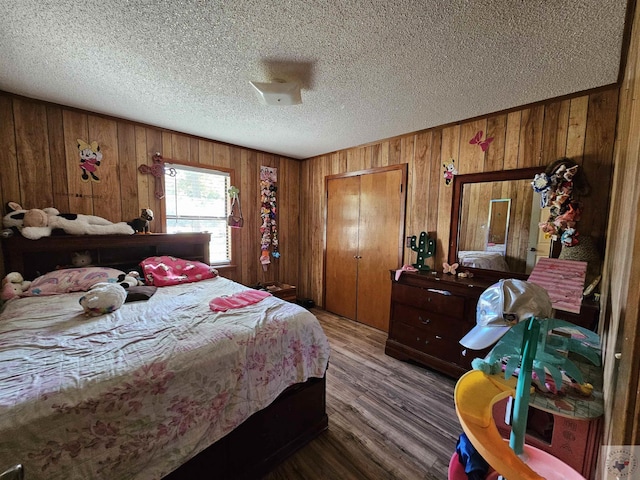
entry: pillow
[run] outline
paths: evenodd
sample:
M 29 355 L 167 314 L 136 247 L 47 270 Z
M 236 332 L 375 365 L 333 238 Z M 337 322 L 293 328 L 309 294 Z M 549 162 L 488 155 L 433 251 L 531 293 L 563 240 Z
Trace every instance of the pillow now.
M 116 269 L 105 267 L 83 267 L 77 268 L 62 269 L 50 272 L 35 279 L 31 284 L 28 290 L 21 295 L 22 297 L 37 296 L 47 296 L 73 292 L 87 291 L 98 282 L 117 283 L 119 276 L 125 273 Z
M 148 257 L 140 263 L 146 284 L 156 286 L 167 286 L 179 284 L 196 282 L 217 276 L 217 271 L 209 265 L 198 261 L 186 260 L 169 256 Z
M 126 289 L 127 295 L 125 301 L 125 303 L 140 301 L 145 301 L 149 299 L 156 291 L 158 287 L 150 286 L 133 286 Z

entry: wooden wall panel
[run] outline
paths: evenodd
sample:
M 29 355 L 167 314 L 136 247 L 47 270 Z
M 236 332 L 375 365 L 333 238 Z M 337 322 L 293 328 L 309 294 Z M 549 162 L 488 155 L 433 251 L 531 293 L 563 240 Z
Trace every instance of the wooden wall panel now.
M 129 220 L 137 218 L 141 212 L 137 201 L 129 201 L 138 197 L 138 185 L 137 178 L 138 176 L 136 154 L 136 138 L 135 125 L 122 123 L 117 126 L 117 133 L 119 169 L 116 175 L 120 183 L 120 196 L 125 200 L 121 202 L 121 218 Z
M 311 222 L 310 226 L 302 226 L 300 244 L 305 256 L 311 255 L 312 260 L 300 262 L 301 295 L 312 298 L 319 304 L 322 298 L 322 261 L 319 252 L 324 252 L 324 180 L 325 175 L 351 172 L 381 165 L 375 152 L 388 150 L 388 163 L 408 163 L 407 209 L 405 219 L 405 236 L 417 235 L 424 230 L 436 237 L 436 254 L 429 264 L 439 270 L 448 256 L 452 189 L 444 184 L 443 166 L 453 159 L 460 174 L 484 172 L 546 165 L 566 155 L 583 165 L 586 173 L 597 185 L 585 201 L 584 234 L 595 234 L 599 242 L 603 244 L 608 219 L 601 207 L 608 205 L 613 161 L 612 140 L 615 134 L 617 89 L 612 89 L 570 99 L 562 99 L 431 130 L 416 132 L 361 147 L 356 147 L 305 160 L 301 167 L 301 183 L 311 187 L 301 189 L 300 205 L 302 218 Z M 509 235 L 510 252 L 527 251 L 529 226 L 518 228 L 512 224 Z M 533 194 L 527 181 L 522 189 L 500 193 L 503 198 L 512 198 L 521 209 L 530 209 Z M 493 140 L 485 152 L 470 141 L 479 131 L 483 131 L 482 140 L 493 136 Z M 487 214 L 478 197 L 477 203 L 467 208 L 486 224 Z M 415 253 L 405 247 L 403 263 L 414 263 Z
M 638 210 L 640 206 L 640 100 L 640 9 L 636 6 L 624 78 L 620 90 L 617 120 L 618 130 L 615 144 L 613 184 L 609 212 L 610 220 L 607 233 L 607 245 L 601 290 L 604 311 L 601 315 L 600 332 L 603 344 L 605 419 L 603 445 L 640 445 L 640 226 Z M 593 130 L 586 128 L 587 136 Z M 586 150 L 597 148 L 590 146 Z
M 598 239 L 602 239 L 606 233 L 607 223 L 603 219 L 602 211 L 608 211 L 613 165 L 609 159 L 612 159 L 615 134 L 615 130 L 611 130 L 610 125 L 616 122 L 618 99 L 617 91 L 606 91 L 590 96 L 582 165 L 587 179 L 591 187 L 590 195 L 584 200 L 586 206 L 583 211 L 579 225 L 579 231 L 583 234 L 591 235 Z M 598 203 L 595 203 L 590 199 L 594 199 Z
M 138 216 L 142 208 L 151 208 L 157 217 L 150 226 L 153 232 L 164 232 L 164 202 L 155 197 L 155 179 L 138 171 L 139 165 L 150 165 L 154 154 L 159 151 L 164 157 L 195 165 L 215 166 L 232 171 L 233 182 L 240 188 L 245 226 L 232 232 L 233 268 L 223 270 L 224 275 L 245 284 L 267 281 L 281 281 L 294 284 L 298 282 L 300 245 L 299 220 L 300 210 L 299 199 L 301 163 L 297 160 L 215 142 L 158 128 L 37 101 L 0 92 L 0 164 L 3 170 L 0 180 L 0 198 L 2 202 L 17 201 L 27 208 L 57 207 L 60 211 L 100 215 L 114 222 L 131 220 Z M 259 164 L 278 168 L 280 242 L 281 258 L 270 265 L 266 272 L 259 266 L 260 247 L 259 184 Z M 103 160 L 96 173 L 101 182 L 82 182 L 77 138 L 88 142 L 97 141 L 103 154 Z M 372 145 L 368 152 L 369 163 L 374 156 L 380 162 L 380 148 Z
M 486 136 L 494 139 L 493 140 L 485 155 L 484 164 L 484 171 L 498 171 L 503 169 L 507 137 L 506 133 L 507 123 L 507 115 L 496 115 L 487 119 L 487 129 Z
M 588 105 L 589 107 L 589 99 L 586 95 L 581 97 L 572 98 L 570 102 L 569 124 L 567 134 L 567 139 L 565 152 L 565 156 L 574 160 L 579 163 L 582 157 L 584 150 L 585 132 L 586 128 Z
M 53 201 L 51 204 L 56 206 L 61 212 L 69 212 L 69 193 L 67 181 L 63 123 L 63 116 L 61 108 L 53 105 L 48 105 L 47 109 L 49 148 L 53 194 Z
M 47 123 L 46 108 L 44 104 L 22 103 L 14 111 L 15 128 L 20 186 L 23 195 L 32 205 L 38 202 L 43 202 L 47 204 L 52 204 L 53 200 L 51 173 L 51 163 L 42 160 L 49 158 L 49 152 L 48 135 L 42 135 L 42 132 L 47 132 Z
M 25 209 L 30 207 L 21 204 L 27 199 L 22 197 L 20 187 L 20 180 L 18 172 L 18 166 L 16 150 L 16 133 L 14 119 L 12 99 L 5 96 L 0 96 L 0 132 L 0 165 L 2 168 L 2 175 L 0 175 L 0 193 L 3 199 L 3 206 L 8 201 L 14 201 L 20 203 Z
M 119 173 L 118 127 L 115 121 L 98 116 L 90 115 L 88 119 L 89 137 L 88 142 L 97 141 L 103 156 L 101 163 L 97 170 L 96 174 L 100 180 L 99 182 L 89 181 L 94 198 L 93 205 L 94 215 L 106 218 L 111 217 L 119 220 L 124 218 L 128 220 L 132 218 L 123 217 Z

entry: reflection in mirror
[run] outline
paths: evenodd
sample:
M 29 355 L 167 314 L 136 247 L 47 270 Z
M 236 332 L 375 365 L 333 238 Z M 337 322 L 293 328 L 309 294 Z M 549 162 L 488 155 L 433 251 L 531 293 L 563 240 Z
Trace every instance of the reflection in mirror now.
M 459 262 L 462 267 L 503 272 L 509 272 L 509 276 L 523 277 L 529 274 L 535 264 L 536 256 L 548 256 L 548 249 L 544 252 L 536 251 L 538 247 L 545 248 L 538 235 L 540 218 L 539 198 L 535 194 L 531 186 L 531 182 L 536 172 L 543 171 L 541 167 L 534 169 L 526 169 L 463 175 L 454 178 L 454 198 L 449 262 Z
M 509 225 L 509 220 L 511 199 L 491 199 L 490 201 L 487 239 L 485 251 L 492 252 L 497 252 L 503 255 L 506 255 L 507 238 Z

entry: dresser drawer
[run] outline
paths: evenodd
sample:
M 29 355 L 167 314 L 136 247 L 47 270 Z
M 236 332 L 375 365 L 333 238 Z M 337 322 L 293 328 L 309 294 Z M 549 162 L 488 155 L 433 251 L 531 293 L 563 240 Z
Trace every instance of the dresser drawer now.
M 392 309 L 392 316 L 393 320 L 390 333 L 393 335 L 396 330 L 404 328 L 407 325 L 425 330 L 428 334 L 438 335 L 456 342 L 466 334 L 473 326 L 460 319 L 426 310 L 394 302 Z
M 457 363 L 460 357 L 461 347 L 456 341 L 452 341 L 441 335 L 432 333 L 425 329 L 403 324 L 400 328 L 394 329 L 393 339 L 409 347 L 438 358 L 442 360 Z
M 428 289 L 408 286 L 396 283 L 392 284 L 392 295 L 393 301 L 416 307 L 422 309 L 452 317 L 463 318 L 465 301 L 464 297 L 450 294 L 446 290 Z

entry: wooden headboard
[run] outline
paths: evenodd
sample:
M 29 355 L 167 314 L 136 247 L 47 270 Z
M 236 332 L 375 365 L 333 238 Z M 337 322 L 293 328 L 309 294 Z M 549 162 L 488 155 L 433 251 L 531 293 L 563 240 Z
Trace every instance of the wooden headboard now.
M 61 267 L 70 266 L 73 252 L 89 251 L 92 259 L 92 265 L 113 267 L 125 271 L 134 270 L 142 260 L 150 256 L 169 255 L 190 260 L 197 260 L 209 264 L 209 251 L 210 233 L 181 233 L 177 234 L 94 235 L 63 235 L 47 237 L 36 240 L 30 240 L 18 235 L 1 240 L 6 273 L 15 271 L 21 273 L 26 280 L 32 280 L 38 276 Z

